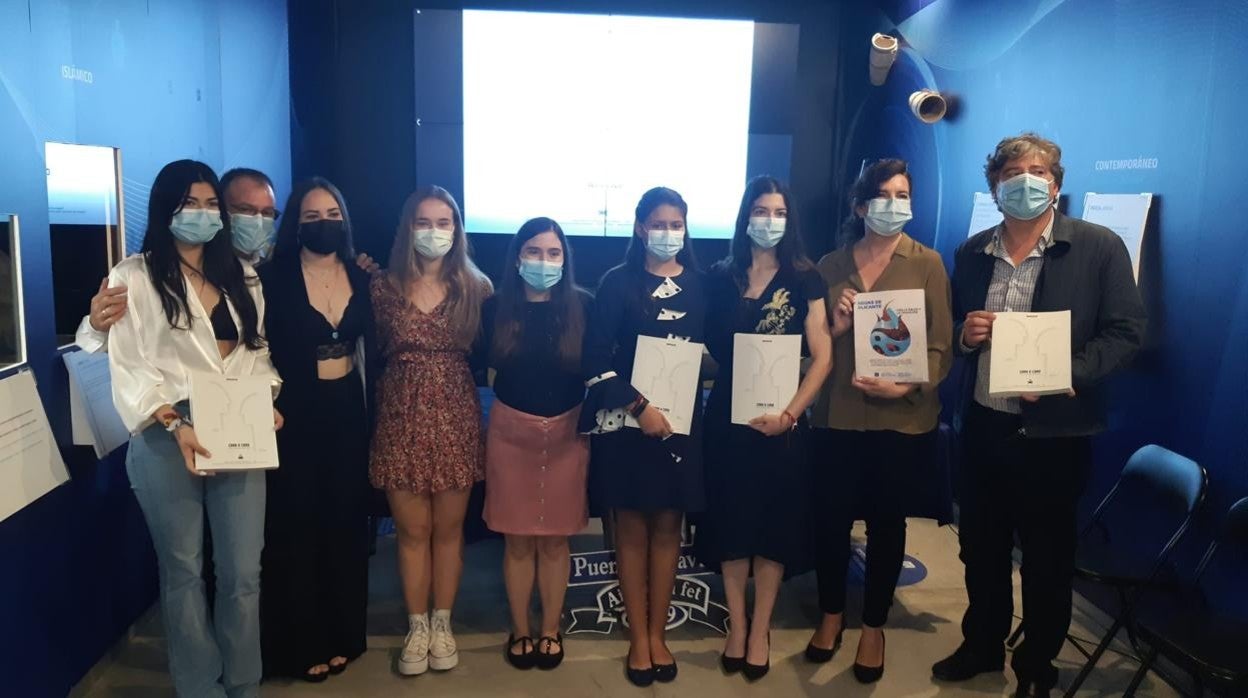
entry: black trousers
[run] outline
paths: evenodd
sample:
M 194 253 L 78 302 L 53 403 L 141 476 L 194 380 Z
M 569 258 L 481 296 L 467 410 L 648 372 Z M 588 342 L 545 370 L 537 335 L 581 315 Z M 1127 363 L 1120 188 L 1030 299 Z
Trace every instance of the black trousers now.
M 851 528 L 857 519 L 865 520 L 867 527 L 866 567 L 862 623 L 871 627 L 881 627 L 886 624 L 904 558 L 906 535 L 906 518 L 910 490 L 922 469 L 933 467 L 936 444 L 936 431 L 915 435 L 883 430 L 863 431 L 816 429 L 816 550 L 816 563 L 820 608 L 826 614 L 842 613 L 845 605 L 847 568 L 851 553 Z
M 1071 621 L 1072 583 L 1077 538 L 1076 508 L 1087 481 L 1091 465 L 1090 438 L 1026 438 L 1019 416 L 988 409 L 975 403 L 967 411 L 962 441 L 964 460 L 960 501 L 960 557 L 964 563 L 969 605 L 961 624 L 967 646 L 989 656 L 1001 654 L 1013 620 L 1012 555 L 1016 537 L 1022 553 L 1022 584 L 1024 644 L 1016 650 L 1012 662 L 1017 673 L 1032 674 L 1046 671 L 1061 649 Z
M 277 434 L 281 468 L 268 472 L 265 545 L 262 558 L 261 589 L 261 639 L 265 676 L 300 676 L 310 668 L 340 655 L 352 661 L 366 650 L 366 616 L 368 597 L 368 435 L 363 392 L 358 374 L 353 373 L 342 379 L 317 381 L 307 401 L 287 405 L 286 426 Z

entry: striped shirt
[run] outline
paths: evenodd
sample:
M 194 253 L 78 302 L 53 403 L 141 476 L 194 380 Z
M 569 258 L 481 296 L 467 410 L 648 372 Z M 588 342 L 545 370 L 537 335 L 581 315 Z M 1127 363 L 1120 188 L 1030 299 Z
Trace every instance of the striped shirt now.
M 1004 229 L 1004 223 L 998 225 L 983 252 L 996 258 L 988 290 L 984 310 L 991 312 L 1030 312 L 1036 284 L 1044 262 L 1044 251 L 1052 242 L 1053 215 L 1035 246 L 1017 267 L 1006 250 L 1001 237 Z M 1021 413 L 1020 399 L 1016 397 L 993 397 L 989 395 L 991 355 L 991 342 L 985 342 L 981 346 L 974 392 L 974 398 L 977 403 L 990 409 L 1015 414 Z

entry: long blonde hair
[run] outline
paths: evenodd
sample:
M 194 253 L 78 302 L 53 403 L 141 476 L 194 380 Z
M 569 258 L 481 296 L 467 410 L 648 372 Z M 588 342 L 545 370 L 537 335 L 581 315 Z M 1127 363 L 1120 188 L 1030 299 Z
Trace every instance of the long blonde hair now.
M 454 234 L 451 248 L 442 259 L 440 278 L 447 286 L 446 311 L 458 343 L 466 350 L 471 346 L 479 331 L 481 303 L 493 293 L 492 284 L 472 261 L 460 210 L 453 196 L 444 188 L 434 185 L 427 185 L 419 188 L 408 197 L 404 204 L 388 263 L 388 278 L 400 293 L 406 295 L 409 285 L 424 275 L 424 260 L 414 247 L 412 234 L 420 204 L 429 199 L 435 199 L 448 205 L 453 212 Z

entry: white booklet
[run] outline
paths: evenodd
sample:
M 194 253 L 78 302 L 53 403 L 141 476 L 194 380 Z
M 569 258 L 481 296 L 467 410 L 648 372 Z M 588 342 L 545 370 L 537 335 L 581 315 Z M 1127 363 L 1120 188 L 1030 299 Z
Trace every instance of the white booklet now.
M 995 396 L 1016 396 L 1023 393 L 1032 393 L 1042 395 L 1067 393 L 1072 387 L 1071 364 L 1071 316 L 1069 310 L 1039 313 L 1005 312 L 995 313 L 991 334 L 989 394 Z
M 925 296 L 923 289 L 900 290 L 858 293 L 855 298 L 853 324 L 855 355 L 855 376 L 862 378 L 874 378 L 901 383 L 921 383 L 929 381 L 926 327 Z
M 752 419 L 768 414 L 777 414 L 784 410 L 798 390 L 800 380 L 801 334 L 782 334 L 776 335 L 736 333 L 734 337 L 731 418 L 733 424 L 746 425 Z
M 279 465 L 274 424 L 272 391 L 268 378 L 251 376 L 231 377 L 208 373 L 192 373 L 190 385 L 190 404 L 195 433 L 202 446 L 212 454 L 211 458 L 196 455 L 196 469 L 210 471 L 273 469 Z
M 695 405 L 699 397 L 700 385 L 700 373 L 703 345 L 679 339 L 665 339 L 643 335 L 638 337 L 634 361 L 631 383 L 652 405 L 666 416 L 674 434 L 690 435 Z M 626 417 L 626 426 L 639 427 L 638 422 L 630 416 Z

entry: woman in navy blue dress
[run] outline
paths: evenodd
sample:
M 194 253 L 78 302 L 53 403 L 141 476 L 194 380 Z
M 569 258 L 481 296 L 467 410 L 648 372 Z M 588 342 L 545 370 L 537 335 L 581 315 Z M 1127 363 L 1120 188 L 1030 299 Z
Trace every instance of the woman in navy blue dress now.
M 676 191 L 660 187 L 645 192 L 636 209 L 634 231 L 624 263 L 604 275 L 587 322 L 582 359 L 589 391 L 581 413 L 580 432 L 593 434 L 590 474 L 591 499 L 614 514 L 616 556 L 631 640 L 625 675 L 639 686 L 674 680 L 678 669 L 665 641 L 666 622 L 680 548 L 682 515 L 703 510 L 705 502 L 702 474 L 700 388 L 689 435 L 674 434 L 667 417 L 630 383 L 639 335 L 702 343 L 705 312 L 704 276 L 696 269 L 686 230 L 687 205 Z M 624 426 L 629 414 L 640 428 Z

